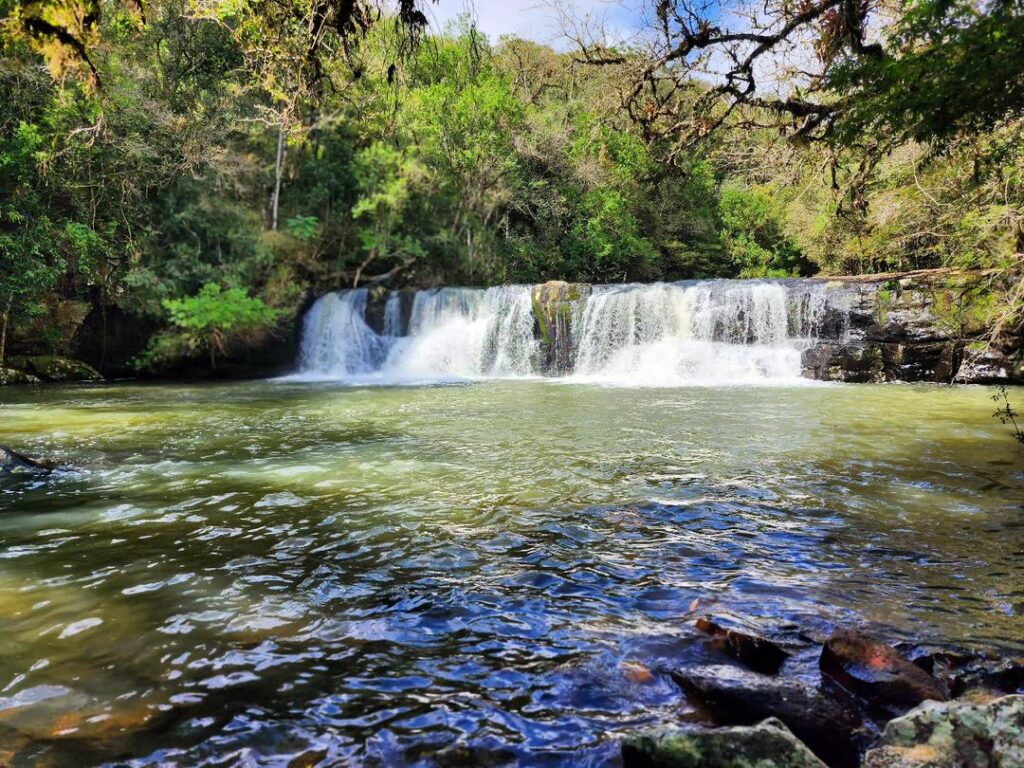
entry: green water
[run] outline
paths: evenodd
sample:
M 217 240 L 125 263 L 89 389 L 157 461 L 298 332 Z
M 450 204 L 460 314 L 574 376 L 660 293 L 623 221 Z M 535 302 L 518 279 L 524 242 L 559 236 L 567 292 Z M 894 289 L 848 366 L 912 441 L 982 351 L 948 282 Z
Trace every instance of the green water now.
M 1021 651 L 1024 640 L 1024 456 L 996 419 L 989 389 L 904 386 L 682 389 L 617 389 L 544 382 L 501 382 L 422 388 L 358 388 L 273 382 L 224 386 L 115 386 L 0 390 L 0 443 L 73 468 L 46 480 L 0 480 L 0 765 L 89 765 L 131 760 L 133 765 L 287 765 L 294 758 L 387 765 L 428 765 L 458 744 L 505 751 L 528 764 L 614 761 L 616 734 L 642 724 L 675 720 L 686 704 L 667 678 L 642 686 L 625 680 L 620 665 L 637 660 L 657 671 L 708 652 L 690 627 L 689 607 L 796 622 L 813 633 L 842 624 L 867 624 L 891 637 Z

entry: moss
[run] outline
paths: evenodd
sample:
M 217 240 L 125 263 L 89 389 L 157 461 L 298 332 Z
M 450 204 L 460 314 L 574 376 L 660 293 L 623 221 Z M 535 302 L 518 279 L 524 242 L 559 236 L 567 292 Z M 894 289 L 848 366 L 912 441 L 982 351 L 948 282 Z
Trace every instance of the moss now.
M 882 288 L 877 291 L 876 298 L 876 316 L 880 325 L 885 325 L 888 321 L 890 313 L 895 303 L 892 290 L 888 288 Z

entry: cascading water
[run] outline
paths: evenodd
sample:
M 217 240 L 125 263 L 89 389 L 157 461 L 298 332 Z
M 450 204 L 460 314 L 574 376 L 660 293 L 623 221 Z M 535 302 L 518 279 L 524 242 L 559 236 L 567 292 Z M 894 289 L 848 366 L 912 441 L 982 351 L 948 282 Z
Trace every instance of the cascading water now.
M 826 309 L 825 292 L 820 283 L 796 286 L 778 281 L 704 281 L 692 283 L 597 287 L 577 312 L 572 331 L 575 354 L 575 378 L 632 384 L 663 385 L 758 382 L 801 379 L 801 351 L 815 339 Z
M 845 308 L 836 305 L 837 293 L 814 281 L 720 281 L 667 284 L 600 286 L 558 308 L 568 330 L 571 352 L 570 379 L 647 386 L 788 382 L 801 380 L 801 351 L 816 340 L 829 316 L 845 316 Z M 487 289 L 442 288 L 417 292 L 409 305 L 397 291 L 390 294 L 378 316 L 379 333 L 367 321 L 368 292 L 364 289 L 327 294 L 316 302 L 306 318 L 300 365 L 304 377 L 403 382 L 543 375 L 542 343 L 551 343 L 535 319 L 530 286 L 507 286 Z
M 539 343 L 535 338 L 530 291 L 527 286 L 507 286 L 485 289 L 443 288 L 417 292 L 413 302 L 406 335 L 402 335 L 401 299 L 397 293 L 390 295 L 385 305 L 382 334 L 378 334 L 365 322 L 368 293 L 364 288 L 328 294 L 317 301 L 306 318 L 300 365 L 303 376 L 364 379 L 370 377 L 389 382 L 524 376 L 534 374 Z

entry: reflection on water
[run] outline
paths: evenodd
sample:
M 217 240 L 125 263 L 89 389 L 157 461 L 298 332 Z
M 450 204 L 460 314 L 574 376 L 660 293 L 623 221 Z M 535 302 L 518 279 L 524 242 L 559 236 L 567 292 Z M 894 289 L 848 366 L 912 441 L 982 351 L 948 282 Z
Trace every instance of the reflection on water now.
M 76 468 L 48 480 L 0 480 L 0 764 L 287 765 L 293 759 L 392 765 L 464 764 L 494 753 L 532 764 L 602 764 L 615 758 L 615 735 L 642 724 L 677 720 L 686 703 L 663 675 L 649 685 L 631 681 L 622 666 L 635 661 L 657 670 L 712 654 L 693 633 L 689 606 L 796 622 L 813 634 L 841 622 L 880 624 L 890 636 L 1021 650 L 1024 607 L 1024 474 L 1017 448 L 996 421 L 985 389 L 895 386 L 622 390 L 539 382 L 497 382 L 467 386 L 376 389 L 274 384 L 203 387 L 107 387 L 0 392 L 0 441 Z

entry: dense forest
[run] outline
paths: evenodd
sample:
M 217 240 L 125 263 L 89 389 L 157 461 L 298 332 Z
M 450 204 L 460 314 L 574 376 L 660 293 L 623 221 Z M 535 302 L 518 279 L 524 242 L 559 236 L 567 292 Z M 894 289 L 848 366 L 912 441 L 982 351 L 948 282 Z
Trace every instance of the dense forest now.
M 67 2 L 1 0 L 0 137 L 0 363 L 10 351 L 60 351 L 86 322 L 105 341 L 108 316 L 135 327 L 133 365 L 140 370 L 261 341 L 322 290 L 360 285 L 419 286 L 574 280 L 600 282 L 857 274 L 936 267 L 1016 269 L 1024 241 L 1024 2 L 976 3 L 962 1 L 769 3 L 738 28 L 718 23 L 729 6 L 652 1 L 648 26 L 633 41 L 611 45 L 600 31 L 558 5 L 570 44 L 558 50 L 512 36 L 491 43 L 468 16 L 439 33 L 427 27 L 423 1 L 377 5 L 326 0 L 230 2 L 72 0 Z M 1002 333 L 1020 333 L 1020 284 L 1010 280 L 1011 292 L 990 303 Z M 770 56 L 775 83 L 761 83 Z

